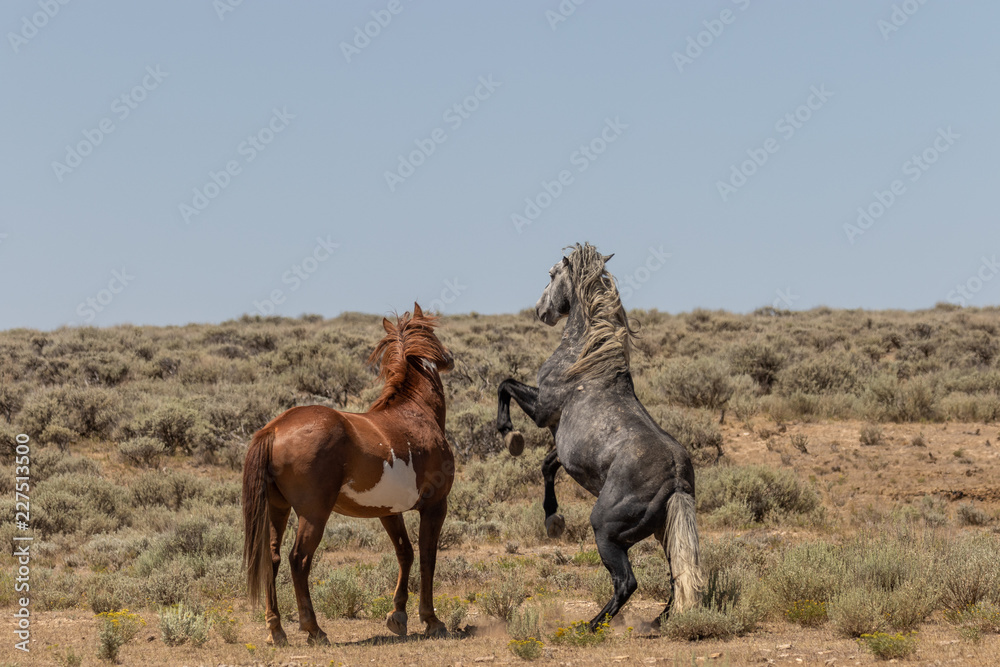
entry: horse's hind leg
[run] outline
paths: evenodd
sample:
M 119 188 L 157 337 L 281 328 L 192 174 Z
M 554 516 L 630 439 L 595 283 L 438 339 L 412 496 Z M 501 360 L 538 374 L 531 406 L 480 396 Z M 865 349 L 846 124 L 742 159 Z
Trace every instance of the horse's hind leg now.
M 289 559 L 296 596 L 300 629 L 308 632 L 308 644 L 329 644 L 326 634 L 318 627 L 308 587 L 308 578 L 313 556 L 322 538 L 329 512 L 319 515 L 300 515 L 296 539 Z
M 408 598 L 408 580 L 414 556 L 413 550 L 402 515 L 397 514 L 384 517 L 380 519 L 394 546 L 399 566 L 399 573 L 396 587 L 393 598 L 394 610 L 387 615 L 386 622 L 388 628 L 397 635 L 403 636 L 407 635 L 407 619 L 406 606 Z
M 613 594 L 611 599 L 590 623 L 591 630 L 596 630 L 599 624 L 616 615 L 636 590 L 637 584 L 628 555 L 629 548 L 653 532 L 653 517 L 648 511 L 649 503 L 644 501 L 625 484 L 613 484 L 609 474 L 609 480 L 592 511 L 591 519 L 599 554 L 612 579 Z
M 433 579 L 436 562 L 437 549 L 442 526 L 447 512 L 447 500 L 443 499 L 437 503 L 420 509 L 419 543 L 421 580 L 420 603 L 420 620 L 426 623 L 426 636 L 432 636 L 446 634 L 447 630 L 445 624 L 438 619 L 434 611 L 433 596 Z
M 271 502 L 269 506 L 270 548 L 272 563 L 271 586 L 267 589 L 266 598 L 266 620 L 269 631 L 268 643 L 277 646 L 287 646 L 287 637 L 281 626 L 276 590 L 276 579 L 280 564 L 280 550 L 290 511 L 290 506 L 280 507 Z
M 544 482 L 544 495 L 543 508 L 545 512 L 545 525 L 548 538 L 558 538 L 563 534 L 565 527 L 565 521 L 562 515 L 557 513 L 558 505 L 554 488 L 555 475 L 561 466 L 556 448 L 547 454 L 542 464 L 542 470 Z

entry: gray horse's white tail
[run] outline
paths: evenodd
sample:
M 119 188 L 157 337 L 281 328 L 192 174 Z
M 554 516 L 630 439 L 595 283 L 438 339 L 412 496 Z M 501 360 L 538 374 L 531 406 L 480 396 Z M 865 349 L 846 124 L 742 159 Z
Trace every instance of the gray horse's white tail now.
M 680 613 L 697 606 L 700 600 L 703 581 L 700 564 L 699 540 L 695 518 L 695 503 L 693 495 L 678 491 L 673 493 L 667 504 L 667 521 L 664 542 L 664 547 L 670 560 L 671 573 L 674 585 L 674 597 L 671 607 L 671 612 Z

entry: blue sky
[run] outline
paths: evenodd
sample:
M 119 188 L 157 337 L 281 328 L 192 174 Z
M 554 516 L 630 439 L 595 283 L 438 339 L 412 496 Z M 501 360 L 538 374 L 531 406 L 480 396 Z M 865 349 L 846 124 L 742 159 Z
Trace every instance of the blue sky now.
M 980 307 L 1000 302 L 1000 235 L 995 197 L 1000 149 L 1000 43 L 996 38 L 1000 4 L 982 1 L 680 2 L 348 2 L 177 1 L 172 3 L 11 0 L 1 8 L 0 85 L 7 95 L 0 109 L 0 230 L 1 328 L 216 322 L 255 312 L 282 314 L 403 311 L 415 300 L 445 312 L 511 313 L 534 304 L 564 246 L 586 240 L 611 254 L 626 306 L 665 310 L 842 307 L 914 309 L 945 301 Z

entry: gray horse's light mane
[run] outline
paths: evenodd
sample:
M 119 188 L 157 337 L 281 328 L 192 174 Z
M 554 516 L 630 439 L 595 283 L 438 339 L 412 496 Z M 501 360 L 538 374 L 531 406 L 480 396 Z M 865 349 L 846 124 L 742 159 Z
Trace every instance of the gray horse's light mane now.
M 599 378 L 611 377 L 629 370 L 631 346 L 637 332 L 631 328 L 626 312 L 621 303 L 618 289 L 613 277 L 605 268 L 605 258 L 589 243 L 576 244 L 568 257 L 570 275 L 576 297 L 582 308 L 586 326 L 581 353 L 576 362 L 567 369 L 566 377 Z

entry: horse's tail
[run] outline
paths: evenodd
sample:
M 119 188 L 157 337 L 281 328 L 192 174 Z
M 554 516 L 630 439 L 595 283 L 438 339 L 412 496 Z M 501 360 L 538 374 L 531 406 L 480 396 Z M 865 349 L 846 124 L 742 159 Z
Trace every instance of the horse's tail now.
M 256 606 L 260 599 L 261 588 L 265 587 L 265 594 L 273 593 L 274 584 L 271 567 L 267 485 L 274 435 L 274 431 L 270 429 L 262 430 L 256 433 L 249 446 L 244 463 L 243 476 L 242 501 L 245 537 L 244 544 L 243 563 L 247 573 L 247 586 L 249 599 L 252 606 Z
M 695 501 L 692 494 L 682 491 L 677 491 L 671 495 L 667 505 L 667 520 L 664 541 L 664 546 L 670 558 L 671 572 L 674 583 L 674 599 L 672 603 L 672 611 L 679 613 L 694 607 L 699 603 L 703 584 L 700 562 L 698 533 L 695 518 Z

